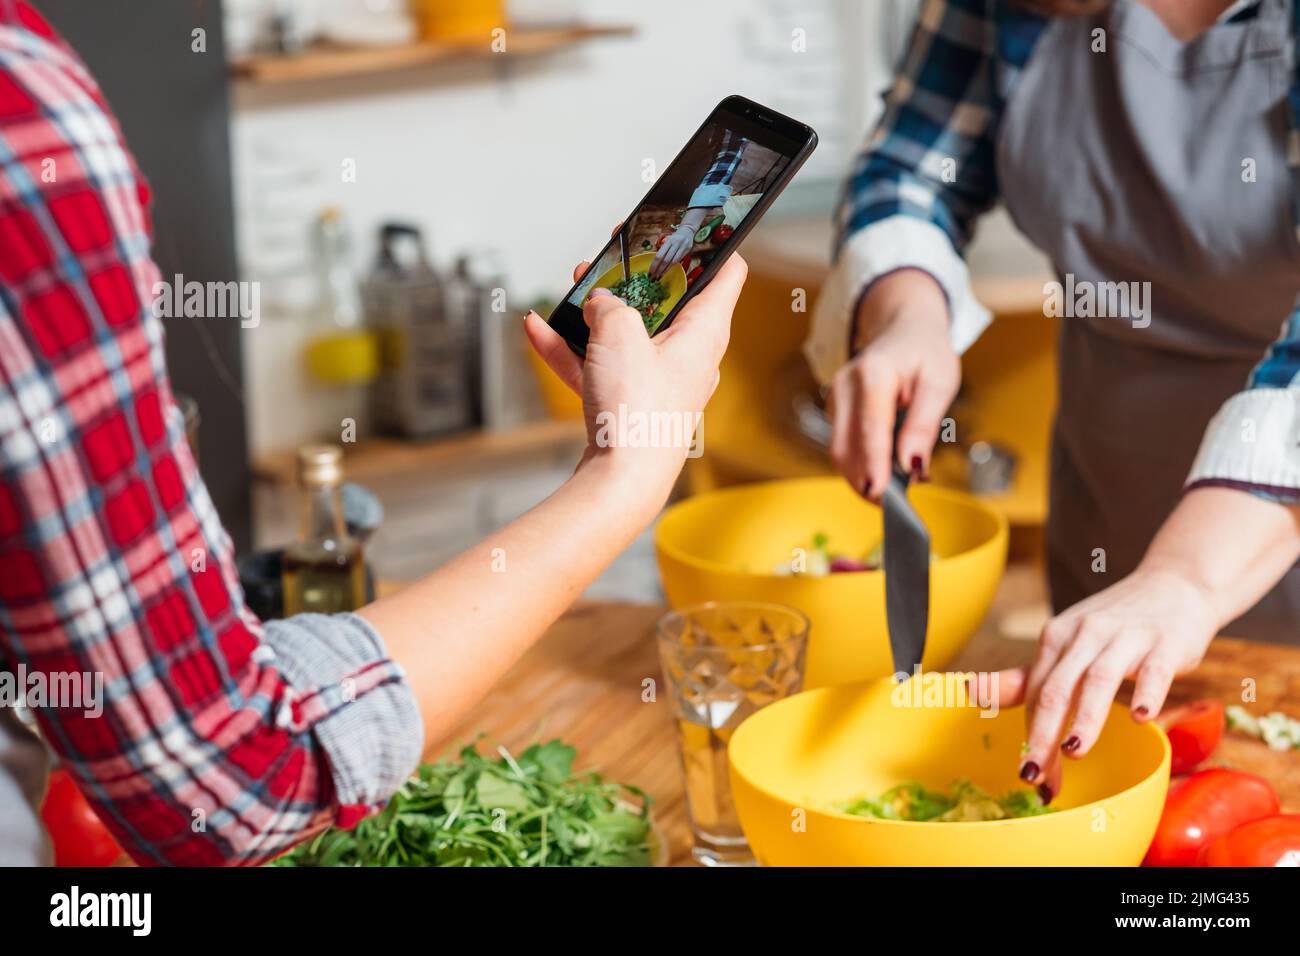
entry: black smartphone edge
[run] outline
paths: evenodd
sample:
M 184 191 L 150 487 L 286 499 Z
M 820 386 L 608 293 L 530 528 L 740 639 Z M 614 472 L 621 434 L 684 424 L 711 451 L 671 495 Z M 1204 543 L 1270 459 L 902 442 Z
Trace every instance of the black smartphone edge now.
M 719 253 L 676 305 L 672 313 L 656 330 L 656 335 L 668 328 L 697 292 L 707 285 L 766 213 L 814 150 L 818 142 L 817 132 L 810 126 L 738 94 L 732 94 L 720 101 L 688 138 L 661 175 L 667 175 L 696 140 L 717 117 L 724 114 L 731 114 L 742 118 L 742 122 L 755 123 L 770 129 L 775 136 L 802 143 L 777 181 L 740 223 Z M 581 278 L 573 283 L 548 316 L 547 321 L 564 338 L 570 349 L 580 356 L 585 355 L 585 333 L 581 343 L 576 342 L 555 325 L 555 320 L 581 282 Z M 623 220 L 624 224 L 635 219 L 654 190 L 653 182 L 633 209 Z M 580 331 L 586 333 L 586 327 L 583 323 Z M 601 251 L 610 246 L 608 241 Z

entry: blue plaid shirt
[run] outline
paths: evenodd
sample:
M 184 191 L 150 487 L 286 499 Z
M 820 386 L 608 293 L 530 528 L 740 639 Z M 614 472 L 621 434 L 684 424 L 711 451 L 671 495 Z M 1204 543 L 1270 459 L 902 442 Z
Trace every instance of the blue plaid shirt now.
M 688 204 L 689 208 L 721 206 L 730 196 L 732 191 L 731 182 L 739 166 L 744 148 L 748 140 L 739 134 L 724 128 L 719 148 L 709 169 L 692 195 Z
M 927 0 L 887 101 L 883 117 L 851 171 L 836 214 L 836 257 L 851 238 L 867 227 L 893 217 L 909 217 L 940 229 L 959 255 L 970 240 L 977 217 L 995 204 L 1000 192 L 994 155 L 1000 116 L 1016 81 L 1051 19 L 1001 0 Z M 1247 389 L 1287 389 L 1286 401 L 1297 401 L 1289 386 L 1300 386 L 1300 311 L 1299 307 L 1286 321 L 1281 335 L 1251 374 Z M 1195 483 L 1245 484 L 1264 496 L 1290 501 L 1300 500 L 1300 489 L 1279 488 L 1194 473 Z M 1297 186 L 1293 199 L 1296 221 L 1300 226 L 1300 148 L 1291 148 L 1289 158 Z M 1298 77 L 1290 90 L 1293 144 L 1300 128 L 1300 81 Z M 1255 13 L 1255 4 L 1241 3 L 1228 11 L 1227 20 L 1245 19 Z M 822 376 L 832 349 L 809 350 L 815 367 L 821 359 Z M 1294 4 L 1295 35 L 1300 36 L 1300 5 Z M 842 294 L 838 308 L 853 307 L 847 296 Z M 977 318 L 973 335 L 983 327 Z

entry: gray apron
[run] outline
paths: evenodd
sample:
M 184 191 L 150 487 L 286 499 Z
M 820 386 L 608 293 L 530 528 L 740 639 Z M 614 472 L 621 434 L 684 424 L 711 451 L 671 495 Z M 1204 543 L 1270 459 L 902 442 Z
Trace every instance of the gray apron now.
M 1045 30 L 1003 113 L 996 162 L 1006 205 L 1017 226 L 1051 257 L 1064 293 L 1074 289 L 1073 308 L 1061 318 L 1059 406 L 1053 437 L 1047 549 L 1052 600 L 1058 611 L 1122 578 L 1134 569 L 1157 529 L 1177 502 L 1207 425 L 1224 400 L 1245 387 L 1250 371 L 1278 336 L 1300 293 L 1300 249 L 1291 212 L 1292 181 L 1286 158 L 1292 61 L 1287 0 L 1262 0 L 1255 19 L 1216 25 L 1187 44 L 1174 38 L 1154 12 L 1133 0 L 1120 0 L 1094 17 L 1058 18 Z M 1295 641 L 1300 633 L 1300 577 L 1294 570 L 1262 603 L 1226 631 L 1255 639 Z M 1126 307 L 1109 283 L 1141 283 Z M 1098 28 L 1104 30 L 1105 52 L 1093 52 Z

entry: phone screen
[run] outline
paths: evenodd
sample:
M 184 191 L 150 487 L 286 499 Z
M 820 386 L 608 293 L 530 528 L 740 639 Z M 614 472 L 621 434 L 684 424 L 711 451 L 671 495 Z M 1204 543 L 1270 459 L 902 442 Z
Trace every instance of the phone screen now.
M 586 350 L 587 329 L 580 310 L 593 289 L 604 287 L 639 311 L 651 336 L 666 329 L 683 306 L 709 280 L 815 147 L 816 135 L 810 128 L 741 97 L 730 97 L 719 104 L 664 172 L 548 320 L 579 354 Z

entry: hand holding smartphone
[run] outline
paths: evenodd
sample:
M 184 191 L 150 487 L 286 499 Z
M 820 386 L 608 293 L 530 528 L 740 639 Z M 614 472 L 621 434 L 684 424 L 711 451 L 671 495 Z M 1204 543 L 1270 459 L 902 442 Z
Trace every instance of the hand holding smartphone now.
M 589 332 L 581 310 L 593 289 L 604 288 L 640 312 L 647 331 L 653 336 L 669 328 L 681 309 L 711 281 L 721 267 L 773 202 L 816 146 L 816 134 L 810 127 L 745 98 L 731 95 L 718 104 L 626 219 L 622 227 L 546 320 L 576 354 L 584 355 Z

